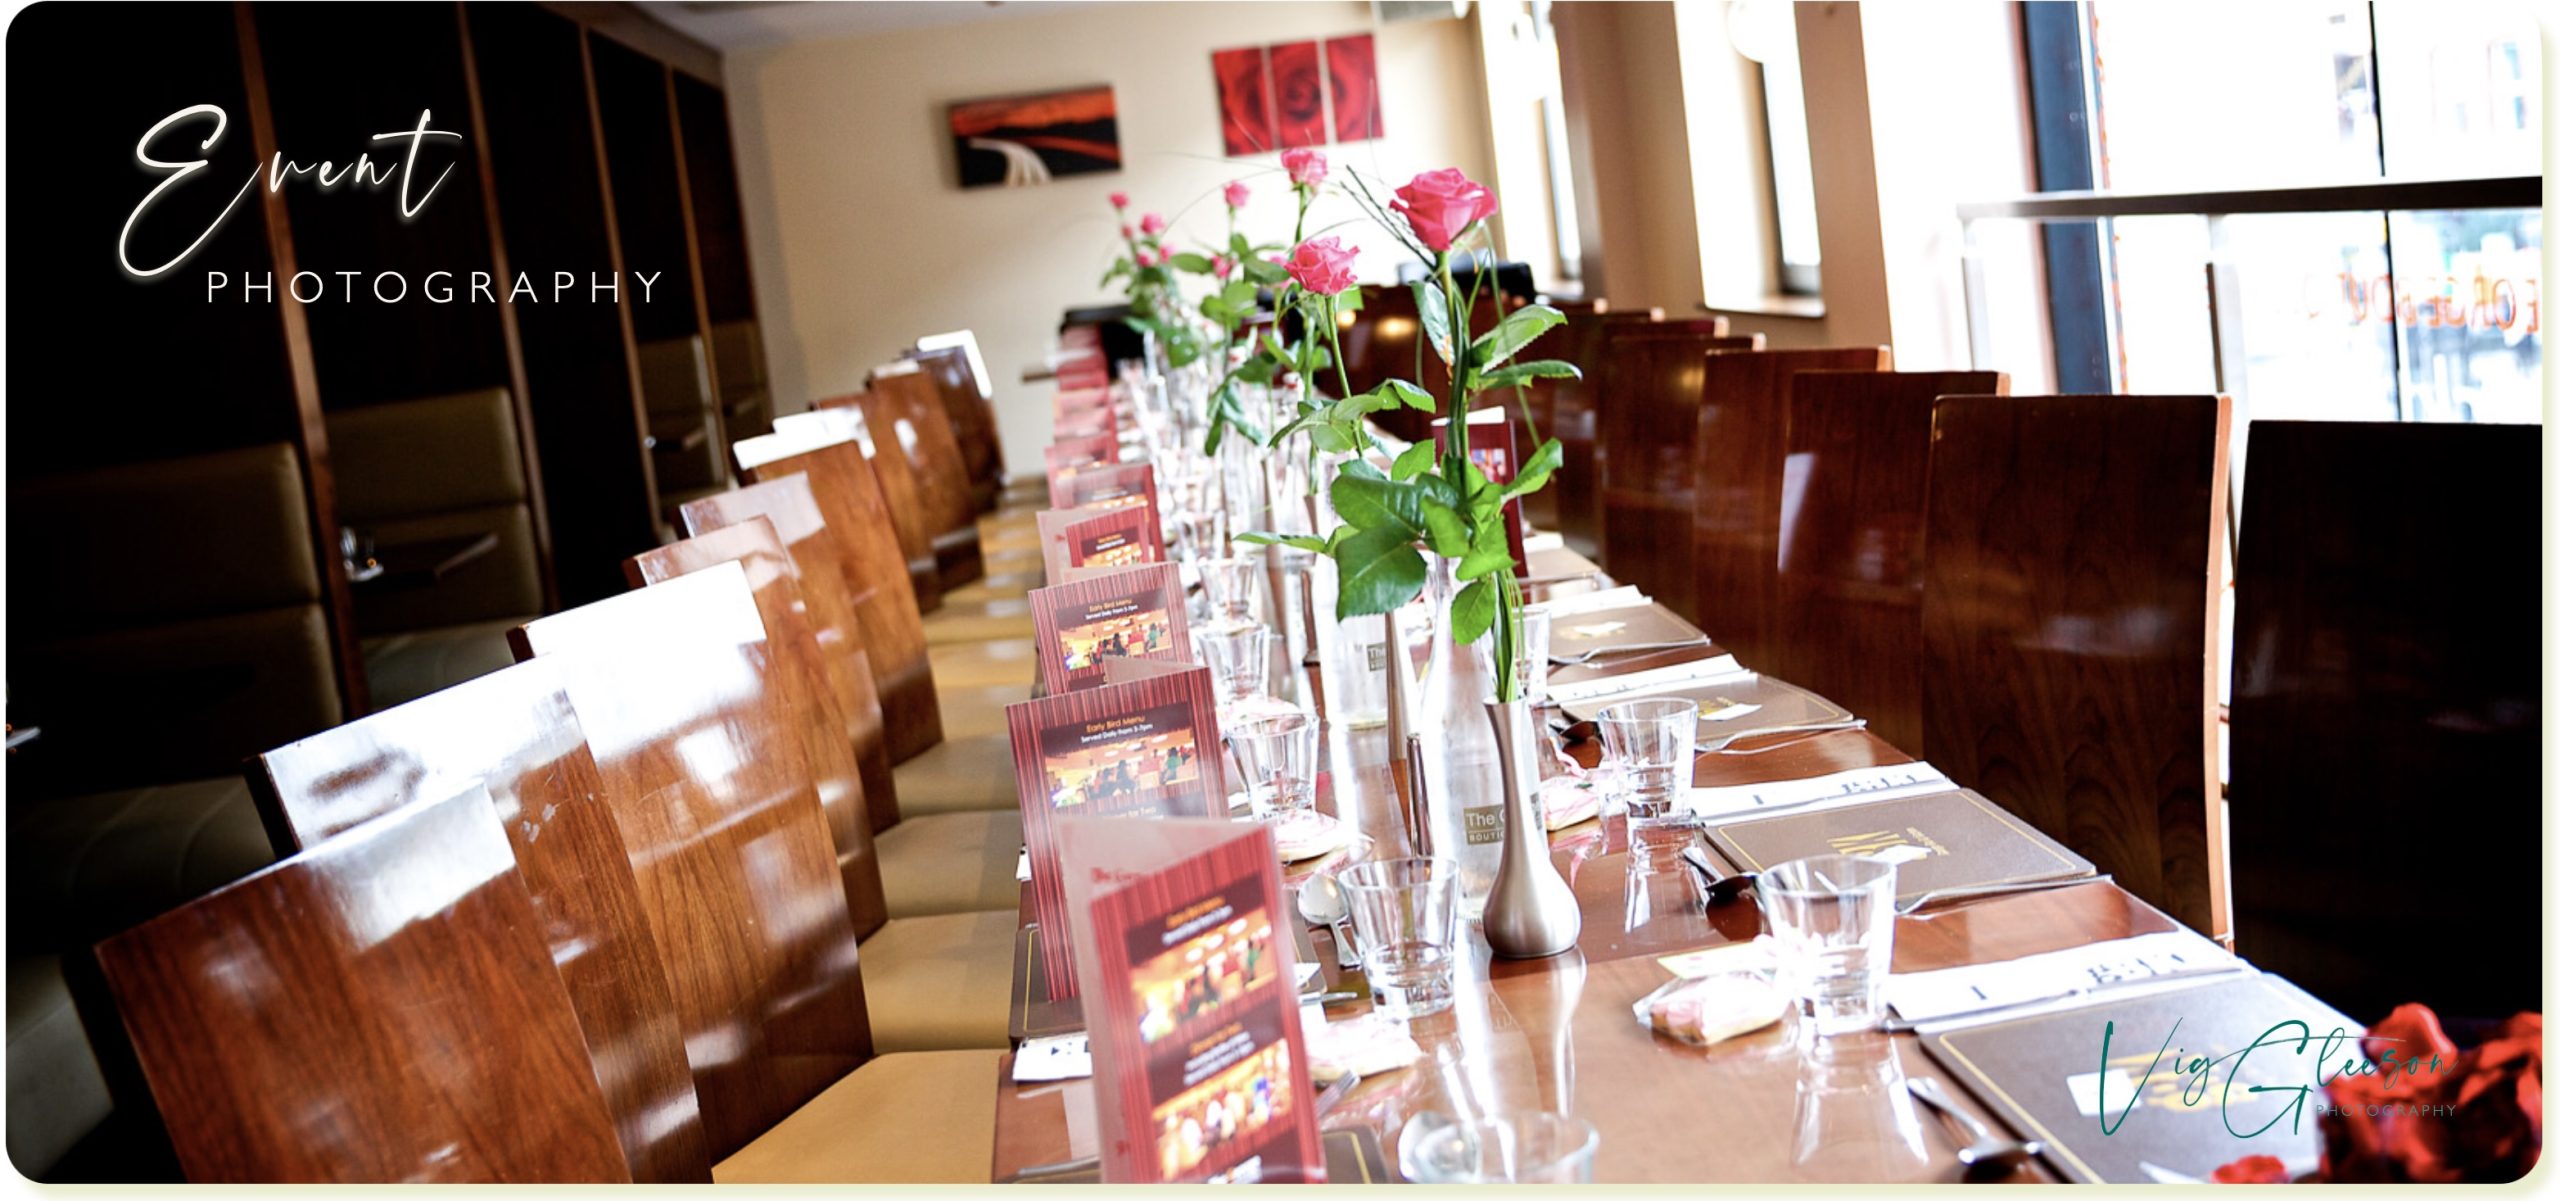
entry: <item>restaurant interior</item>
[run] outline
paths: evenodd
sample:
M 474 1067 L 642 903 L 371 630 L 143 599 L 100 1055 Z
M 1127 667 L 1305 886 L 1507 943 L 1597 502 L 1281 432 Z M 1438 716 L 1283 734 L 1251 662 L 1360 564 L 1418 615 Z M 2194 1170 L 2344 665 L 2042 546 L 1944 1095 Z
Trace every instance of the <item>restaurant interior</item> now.
M 7 33 L 7 1158 L 39 1184 L 356 1183 L 2489 1183 L 2538 1167 L 2546 916 L 2542 680 L 2544 27 L 2523 3 L 1640 0 L 234 3 L 27 6 Z

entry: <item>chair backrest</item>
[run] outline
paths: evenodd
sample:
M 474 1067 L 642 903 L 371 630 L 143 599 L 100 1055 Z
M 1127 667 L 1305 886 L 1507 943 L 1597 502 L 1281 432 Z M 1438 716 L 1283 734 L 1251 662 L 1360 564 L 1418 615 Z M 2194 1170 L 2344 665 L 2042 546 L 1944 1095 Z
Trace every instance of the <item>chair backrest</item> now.
M 1548 300 L 1543 302 L 1565 314 L 1566 324 L 1550 332 L 1517 357 L 1528 360 L 1554 359 L 1584 367 L 1597 361 L 1588 351 L 1596 347 L 1600 316 L 1609 309 L 1606 300 Z M 1540 379 L 1532 381 L 1519 390 L 1519 404 L 1524 407 L 1540 438 L 1562 440 L 1556 422 L 1558 393 L 1582 386 L 1579 380 Z M 1553 483 L 1523 499 L 1523 516 L 1538 529 L 1558 529 L 1557 488 Z
M 699 534 L 760 515 L 768 518 L 805 573 L 835 572 L 859 622 L 858 645 L 866 655 L 882 713 L 890 760 L 902 763 L 942 740 L 940 707 L 915 594 L 906 584 L 908 573 L 879 492 L 859 447 L 850 443 L 835 443 L 784 456 L 749 470 L 753 485 L 686 504 L 681 512 L 689 532 Z
M 2227 932 L 2217 725 L 2220 582 L 2223 575 L 2229 401 L 2219 396 L 1944 397 L 1935 408 L 1925 525 L 1923 724 L 1930 760 L 1956 782 L 1973 787 L 2114 874 L 2120 884 L 2190 926 L 2217 935 Z
M 368 532 L 378 548 L 486 532 L 498 535 L 498 545 L 427 587 L 358 593 L 356 608 L 360 628 L 368 632 L 411 630 L 530 615 L 544 608 L 540 552 L 535 536 L 525 460 L 509 390 L 495 388 L 329 412 L 326 422 L 341 523 Z
M 317 555 L 302 473 L 292 446 L 275 443 L 204 455 L 9 481 L 6 519 L 10 561 L 54 577 L 52 586 L 14 588 L 10 595 L 7 638 L 11 716 L 47 727 L 42 757 L 63 763 L 77 778 L 63 782 L 84 792 L 231 774 L 249 753 L 331 726 L 342 718 L 336 655 L 320 571 L 338 569 L 335 549 Z M 33 774 L 12 763 L 12 785 L 33 790 Z
M 598 770 L 553 663 L 512 666 L 258 755 L 246 775 L 279 857 L 301 853 L 418 801 L 473 790 L 487 798 L 504 830 L 599 1068 L 598 1075 L 635 1181 L 698 1182 L 710 1179 L 708 1159 L 669 986 Z
M 859 425 L 845 427 L 861 431 L 852 441 L 860 447 L 885 508 L 886 517 L 897 538 L 920 612 L 938 610 L 942 593 L 935 551 L 936 519 L 925 490 L 893 428 L 873 425 L 867 393 L 858 393 L 816 401 L 816 408 L 848 410 L 863 417 Z M 749 468 L 748 479 L 771 478 Z M 806 437 L 805 428 L 788 436 Z M 778 430 L 776 437 L 787 436 Z
M 1611 329 L 1661 321 L 1662 310 L 1613 308 L 1588 318 L 1574 318 L 1564 332 L 1565 342 L 1554 348 L 1541 348 L 1537 357 L 1562 357 L 1582 368 L 1582 379 L 1544 382 L 1540 387 L 1552 389 L 1550 435 L 1563 445 L 1559 472 L 1545 491 L 1554 493 L 1554 526 L 1570 538 L 1596 540 L 1599 523 L 1598 506 L 1600 465 L 1595 394 L 1606 363 L 1605 350 Z
M 2236 949 L 2368 1022 L 2411 1000 L 2452 1015 L 2494 1018 L 2543 1007 L 2538 962 L 2515 951 L 2539 938 L 2548 912 L 2539 852 L 2541 560 L 2534 552 L 2541 494 L 2541 426 L 2255 421 L 2250 429 L 2235 599 L 2230 831 Z M 2459 919 L 2363 878 L 2378 832 L 2404 827 L 2430 801 L 2472 807 L 2477 814 L 2450 824 L 2443 863 L 2458 863 Z M 2443 504 L 2411 504 L 2410 497 L 2454 498 L 2487 520 L 2448 520 Z M 2419 949 L 2420 963 L 2371 951 L 2384 946 Z
M 2008 379 L 1997 371 L 1944 373 L 1812 370 L 1792 376 L 1783 494 L 1775 534 L 1776 595 L 1770 634 L 1756 667 L 1825 695 L 1866 719 L 1871 732 L 1914 756 L 1922 756 L 1920 597 L 1931 416 L 1940 395 L 2006 395 Z
M 859 1066 L 873 1052 L 856 946 L 827 818 L 810 782 L 807 723 L 789 709 L 798 690 L 765 630 L 743 567 L 724 564 L 519 626 L 510 637 L 520 658 L 557 656 L 567 691 L 584 725 L 672 988 L 712 1161 L 723 1160 Z
M 991 508 L 993 496 L 1002 489 L 1006 474 L 997 420 L 989 397 L 981 391 L 971 353 L 975 343 L 950 343 L 928 348 L 923 341 L 909 356 L 931 381 L 960 448 L 969 479 L 981 499 L 979 510 Z
M 859 727 L 845 716 L 844 704 L 860 700 L 850 682 L 842 679 L 843 658 L 821 651 L 797 567 L 766 517 L 759 516 L 668 545 L 627 560 L 627 571 L 638 585 L 656 585 L 725 563 L 737 563 L 745 570 L 773 650 L 782 659 L 784 683 L 794 685 L 798 695 L 788 703 L 811 725 L 807 740 L 813 784 L 827 813 L 849 910 L 858 935 L 866 937 L 886 922 L 885 900 L 856 738 L 866 728 L 881 775 L 889 774 L 875 698 L 867 725 Z
M 1713 353 L 1761 348 L 1761 337 L 1715 335 L 1712 320 L 1611 325 L 1604 328 L 1603 365 L 1593 399 L 1597 414 L 1599 475 L 1599 542 L 1602 564 L 1622 582 L 1638 585 L 1664 603 L 1680 611 L 1691 595 L 1690 541 L 1679 532 L 1690 524 L 1696 468 L 1695 450 L 1705 357 Z
M 1688 608 L 1669 598 L 1663 602 L 1698 624 L 1746 664 L 1766 659 L 1770 641 L 1782 480 L 1785 467 L 1790 380 L 1802 370 L 1882 371 L 1890 367 L 1890 353 L 1883 346 L 1771 350 L 1707 355 L 1691 443 L 1696 449 L 1692 512 L 1695 543 L 1691 588 L 1672 592 L 1688 600 Z
M 974 533 L 977 509 L 971 488 L 969 471 L 934 382 L 913 361 L 901 360 L 874 369 L 863 396 L 863 407 L 872 428 L 902 449 L 922 490 L 931 531 L 937 536 L 965 530 Z
M 97 953 L 188 1179 L 201 1182 L 626 1181 L 631 1177 L 543 925 L 486 795 L 477 790 L 442 801 L 406 806 L 100 944 Z

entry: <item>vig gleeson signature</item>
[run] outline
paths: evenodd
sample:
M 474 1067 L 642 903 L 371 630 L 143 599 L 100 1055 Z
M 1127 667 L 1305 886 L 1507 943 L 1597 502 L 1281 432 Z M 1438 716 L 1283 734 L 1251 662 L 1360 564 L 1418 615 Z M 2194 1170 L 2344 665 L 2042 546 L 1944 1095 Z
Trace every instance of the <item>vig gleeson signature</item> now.
M 2244 1049 L 2220 1056 L 2191 1055 L 2183 1048 L 2171 1049 L 2182 1019 L 2173 1025 L 2147 1060 L 2139 1051 L 2119 1058 L 2111 1048 L 2116 1023 L 2109 1021 L 2102 1036 L 2100 1072 L 2094 1082 L 2101 1133 L 2112 1136 L 2146 1098 L 2165 1106 L 2173 1095 L 2177 1103 L 2193 1109 L 2219 1093 L 2219 1106 L 2226 1131 L 2243 1138 L 2261 1135 L 2281 1121 L 2294 1133 L 2315 1089 L 2324 1089 L 2336 1079 L 2378 1075 L 2387 1090 L 2412 1075 L 2437 1073 L 2447 1067 L 2442 1056 L 2430 1054 L 2425 1061 L 2401 1057 L 2398 1047 L 2384 1047 L 2374 1059 L 2362 1054 L 2364 1042 L 2396 1043 L 2404 1040 L 2358 1036 L 2339 1026 L 2316 1036 L 2307 1022 L 2291 1019 L 2269 1028 Z M 2246 1131 L 2233 1123 L 2231 1109 L 2236 1105 L 2246 1108 L 2263 1099 L 2282 1102 L 2277 1114 Z M 2137 1065 L 2142 1071 L 2120 1109 L 2110 1106 L 2108 1080 Z M 2286 1084 L 2267 1074 L 2271 1062 L 2277 1069 L 2310 1067 L 2311 1083 Z M 2252 1066 L 2251 1055 L 2263 1056 Z

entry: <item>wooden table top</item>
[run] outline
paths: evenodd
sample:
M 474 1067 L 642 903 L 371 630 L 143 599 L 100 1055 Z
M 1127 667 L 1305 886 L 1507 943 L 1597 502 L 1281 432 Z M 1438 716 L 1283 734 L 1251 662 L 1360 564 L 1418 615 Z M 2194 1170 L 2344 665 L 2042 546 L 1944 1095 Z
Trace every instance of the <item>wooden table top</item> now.
M 1624 821 L 1607 817 L 1551 833 L 1553 851 L 1583 904 L 1583 930 L 1576 949 L 1546 960 L 1493 960 L 1475 927 L 1452 1010 L 1411 1024 L 1423 1060 L 1364 1080 L 1322 1118 L 1327 1131 L 1361 1128 L 1376 1134 L 1390 1164 L 1404 1123 L 1422 1111 L 1499 1113 L 1533 1109 L 1573 1112 L 1600 1130 L 1598 1182 L 1823 1181 L 1922 1183 L 1958 1181 L 1957 1131 L 1902 1092 L 1903 1076 L 1941 1076 L 1961 1105 L 1998 1128 L 2002 1123 L 1925 1057 L 1913 1035 L 1876 1033 L 1819 1040 L 1804 1036 L 1794 1020 L 1703 1050 L 1654 1035 L 1633 1017 L 1633 1004 L 1672 978 L 1655 957 L 1757 937 L 1761 913 L 1749 898 L 1711 906 L 1701 914 L 1628 924 Z M 1897 922 L 1893 970 L 1905 972 L 1981 963 L 2178 928 L 2167 916 L 2107 881 L 1933 906 Z M 1098 1153 L 1090 1079 L 998 1087 L 993 1180 Z M 1327 725 L 1322 807 L 1357 824 L 1373 857 L 1406 854 L 1385 731 Z M 1755 784 L 1912 760 L 1862 729 L 1813 735 L 1774 734 L 1698 758 L 1697 785 Z M 1029 928 L 1017 946 L 1016 1034 L 1060 1033 L 1082 1028 L 1074 1002 L 1049 1002 L 1025 958 L 1040 932 Z M 1329 932 L 1312 934 L 1327 986 L 1366 987 L 1335 965 Z M 1665 657 L 1630 657 L 1614 671 L 1636 671 L 1693 656 L 1677 651 Z M 1341 1022 L 1366 1010 L 1366 1001 L 1332 1007 L 1327 1016 Z M 2018 1179 L 2055 1179 L 2033 1164 Z M 1598 748 L 1573 748 L 1587 762 Z

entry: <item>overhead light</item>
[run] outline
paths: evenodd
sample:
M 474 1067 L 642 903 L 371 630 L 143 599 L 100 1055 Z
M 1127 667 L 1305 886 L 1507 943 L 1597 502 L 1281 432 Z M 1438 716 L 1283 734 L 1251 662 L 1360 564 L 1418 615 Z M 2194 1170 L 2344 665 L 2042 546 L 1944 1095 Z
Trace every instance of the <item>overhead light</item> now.
M 1755 63 L 1765 64 L 1792 42 L 1793 5 L 1787 0 L 1733 0 L 1727 7 L 1727 32 L 1729 41 L 1736 53 Z

